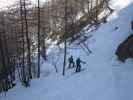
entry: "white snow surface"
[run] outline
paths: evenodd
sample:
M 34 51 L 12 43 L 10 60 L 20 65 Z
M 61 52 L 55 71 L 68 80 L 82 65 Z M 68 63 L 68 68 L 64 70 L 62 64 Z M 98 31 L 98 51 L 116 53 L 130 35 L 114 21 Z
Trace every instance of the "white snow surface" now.
M 49 62 L 44 62 L 41 67 L 41 78 L 39 79 L 35 79 L 31 81 L 31 87 L 27 88 L 24 88 L 19 84 L 14 88 L 8 91 L 5 97 L 3 93 L 2 95 L 1 93 L 0 100 L 133 100 L 133 60 L 129 59 L 124 63 L 117 61 L 115 54 L 115 52 L 119 44 L 126 39 L 129 35 L 133 33 L 131 29 L 131 20 L 133 20 L 133 0 L 112 0 L 111 4 L 112 6 L 115 10 L 113 14 L 108 18 L 108 23 L 104 24 L 101 25 L 100 28 L 92 33 L 88 33 L 88 35 L 93 33 L 93 37 L 88 40 L 88 45 L 92 52 L 89 56 L 79 47 L 76 47 L 76 49 L 69 49 L 68 51 L 68 55 L 69 55 L 73 54 L 74 58 L 79 57 L 83 60 L 87 62 L 87 64 L 81 66 L 85 70 L 78 73 L 74 73 L 74 69 L 68 69 L 66 70 L 66 74 L 63 78 L 62 74 L 63 56 L 62 57 L 63 50 L 62 52 L 57 50 L 57 47 L 52 46 L 49 51 L 49 55 L 50 55 L 49 59 L 53 59 L 51 55 L 55 55 L 57 54 L 62 56 L 60 58 L 52 56 L 54 60 L 49 60 Z M 58 73 L 56 73 L 54 68 L 51 62 L 56 63 L 57 63 Z M 114 27 L 118 27 L 117 31 Z

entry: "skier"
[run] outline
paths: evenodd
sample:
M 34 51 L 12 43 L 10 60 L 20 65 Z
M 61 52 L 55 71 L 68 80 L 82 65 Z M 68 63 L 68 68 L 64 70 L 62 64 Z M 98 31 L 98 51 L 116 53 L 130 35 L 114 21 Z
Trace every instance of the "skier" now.
M 80 72 L 81 70 L 81 63 L 85 64 L 86 62 L 83 61 L 79 58 L 77 58 L 76 63 L 76 72 Z
M 76 65 L 75 64 L 73 60 L 73 56 L 71 56 L 70 58 L 69 56 L 68 62 L 69 60 L 69 64 L 68 68 L 72 68 Z

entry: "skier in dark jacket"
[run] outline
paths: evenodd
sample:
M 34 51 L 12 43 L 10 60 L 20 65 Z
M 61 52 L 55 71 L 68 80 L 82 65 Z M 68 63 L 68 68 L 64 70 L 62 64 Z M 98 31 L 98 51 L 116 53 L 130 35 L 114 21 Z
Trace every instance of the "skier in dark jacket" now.
M 85 64 L 86 63 L 79 58 L 77 58 L 76 63 L 76 72 L 80 72 L 81 70 L 81 63 Z
M 69 65 L 68 68 L 72 68 L 76 65 L 75 64 L 73 60 L 73 56 L 72 56 L 67 60 L 69 61 Z

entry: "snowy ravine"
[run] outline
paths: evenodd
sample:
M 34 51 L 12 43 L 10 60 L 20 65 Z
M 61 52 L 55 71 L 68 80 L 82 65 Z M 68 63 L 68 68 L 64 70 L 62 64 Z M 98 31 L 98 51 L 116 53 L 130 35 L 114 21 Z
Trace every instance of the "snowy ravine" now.
M 13 89 L 9 90 L 6 95 L 2 94 L 1 93 L 0 100 L 133 100 L 133 60 L 129 59 L 124 63 L 117 61 L 115 54 L 115 52 L 119 44 L 131 34 L 133 33 L 131 29 L 131 20 L 133 20 L 133 0 L 114 0 L 111 2 L 113 9 L 114 7 L 115 11 L 108 19 L 108 23 L 104 24 L 102 24 L 98 30 L 90 34 L 94 34 L 92 38 L 88 40 L 89 42 L 89 46 L 93 53 L 88 56 L 87 56 L 85 52 L 80 49 L 69 50 L 69 53 L 74 55 L 74 57 L 76 57 L 80 56 L 83 60 L 87 62 L 87 64 L 83 65 L 84 70 L 79 73 L 73 74 L 74 70 L 68 70 L 67 69 L 65 77 L 61 76 L 62 64 L 61 64 L 57 66 L 60 70 L 59 69 L 59 73 L 55 73 L 55 70 L 51 64 L 49 64 L 43 63 L 41 72 L 42 74 L 40 79 L 36 79 L 31 81 L 31 87 L 27 88 L 22 88 L 19 84 Z M 118 27 L 117 31 L 115 28 Z

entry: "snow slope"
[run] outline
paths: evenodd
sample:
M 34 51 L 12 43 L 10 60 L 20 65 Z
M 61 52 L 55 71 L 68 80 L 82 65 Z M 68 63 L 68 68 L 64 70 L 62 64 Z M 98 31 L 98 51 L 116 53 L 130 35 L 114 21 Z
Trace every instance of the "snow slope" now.
M 133 0 L 112 0 L 111 4 L 114 9 L 115 7 L 115 11 L 108 19 L 108 23 L 104 24 L 102 24 L 100 28 L 96 31 L 92 33 L 87 33 L 89 34 L 93 34 L 92 38 L 88 40 L 89 44 L 88 44 L 93 53 L 88 56 L 87 55 L 83 50 L 78 47 L 76 48 L 78 49 L 69 49 L 68 53 L 69 55 L 73 54 L 75 58 L 80 56 L 83 60 L 87 62 L 87 64 L 83 65 L 84 71 L 75 74 L 74 69 L 66 71 L 66 75 L 65 77 L 61 76 L 62 66 L 62 57 L 56 60 L 60 62 L 57 65 L 58 70 L 59 68 L 59 73 L 55 73 L 53 65 L 51 64 L 46 63 L 46 62 L 42 64 L 42 68 L 41 73 L 42 73 L 41 78 L 36 80 L 36 79 L 31 82 L 31 87 L 29 88 L 23 88 L 19 85 L 13 89 L 9 91 L 6 95 L 6 97 L 2 95 L 0 96 L 0 100 L 133 100 L 133 85 L 132 87 L 133 81 L 133 77 L 132 79 L 133 73 L 133 61 L 132 59 L 128 59 L 125 64 L 121 63 L 120 62 L 116 60 L 115 51 L 120 43 L 129 36 L 132 32 L 130 23 L 133 18 Z M 52 51 L 51 49 L 51 54 L 56 53 L 62 53 L 54 49 L 56 48 L 50 48 L 54 50 Z M 114 28 L 118 27 L 118 29 L 117 30 Z

